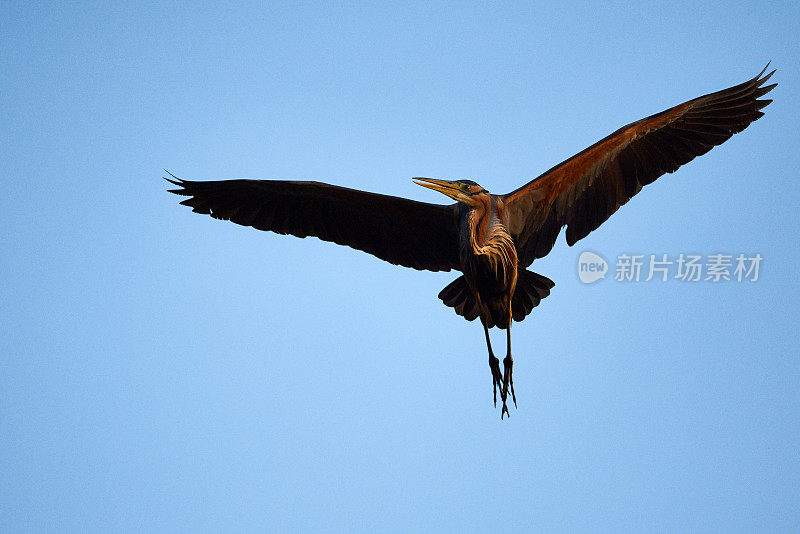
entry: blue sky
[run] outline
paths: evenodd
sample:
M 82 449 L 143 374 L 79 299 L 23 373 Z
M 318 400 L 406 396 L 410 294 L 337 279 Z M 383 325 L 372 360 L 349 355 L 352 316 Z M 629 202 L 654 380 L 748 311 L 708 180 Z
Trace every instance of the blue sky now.
M 0 196 L 0 332 L 0 529 L 11 532 L 204 531 L 615 531 L 787 531 L 797 527 L 800 496 L 800 355 L 798 349 L 798 84 L 797 5 L 788 2 L 754 8 L 751 3 L 589 4 L 376 3 L 294 4 L 91 3 L 43 4 L 4 2 L 0 7 L 0 165 L 4 194 Z M 533 268 L 557 282 L 552 294 L 513 333 L 518 408 L 503 423 L 491 402 L 491 382 L 481 328 L 443 307 L 435 295 L 456 275 L 405 270 L 344 247 L 264 233 L 192 214 L 165 191 L 164 168 L 186 179 L 264 178 L 311 179 L 439 203 L 446 199 L 412 184 L 410 177 L 471 178 L 496 194 L 508 192 L 628 122 L 752 77 L 771 59 L 779 84 L 763 119 L 715 150 L 648 187 L 592 235 L 570 249 L 563 240 Z M 758 282 L 579 282 L 576 258 L 588 249 L 613 262 L 621 254 L 762 254 Z

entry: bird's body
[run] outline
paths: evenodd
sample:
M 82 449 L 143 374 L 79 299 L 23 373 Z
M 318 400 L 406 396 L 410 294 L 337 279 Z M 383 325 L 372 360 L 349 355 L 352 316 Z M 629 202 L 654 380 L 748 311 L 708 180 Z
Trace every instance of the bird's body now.
M 198 182 L 176 179 L 168 180 L 181 188 L 170 191 L 191 197 L 182 202 L 197 212 L 264 230 L 301 237 L 312 236 L 362 250 L 397 265 L 434 271 L 455 269 L 464 273 L 440 292 L 440 299 L 469 321 L 480 318 L 484 328 L 495 395 L 500 388 L 503 415 L 509 412 L 506 405 L 509 390 L 516 405 L 513 387 L 510 333 L 512 320 L 521 322 L 550 292 L 554 282 L 526 268 L 550 252 L 562 227 L 566 227 L 567 244 L 572 245 L 598 227 L 644 186 L 720 144 L 762 116 L 761 109 L 772 100 L 757 100 L 776 85 L 763 86 L 774 72 L 762 77 L 766 68 L 758 76 L 742 84 L 689 101 L 626 126 L 507 195 L 493 195 L 471 180 L 450 181 L 416 177 L 418 184 L 438 191 L 457 201 L 451 205 L 429 204 L 314 182 L 262 180 L 235 180 Z M 507 330 L 507 350 L 502 373 L 491 347 L 488 329 L 495 326 Z
M 510 317 L 510 303 L 517 282 L 517 257 L 515 245 L 507 229 L 508 220 L 501 199 L 495 195 L 482 194 L 475 208 L 462 210 L 460 229 L 459 257 L 465 280 L 474 293 L 489 309 L 494 323 L 501 328 L 507 328 Z

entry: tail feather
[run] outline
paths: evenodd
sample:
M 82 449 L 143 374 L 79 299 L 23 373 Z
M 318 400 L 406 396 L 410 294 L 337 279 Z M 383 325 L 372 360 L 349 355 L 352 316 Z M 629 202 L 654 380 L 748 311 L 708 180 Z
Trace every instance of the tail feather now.
M 512 314 L 513 320 L 520 322 L 539 304 L 541 300 L 547 297 L 554 286 L 554 282 L 548 278 L 528 270 L 522 270 L 518 275 L 517 285 L 512 300 Z
M 518 273 L 516 288 L 511 304 L 513 320 L 520 322 L 539 304 L 541 300 L 549 295 L 554 283 L 550 279 L 528 270 L 523 270 Z M 471 321 L 479 317 L 480 312 L 476 298 L 463 275 L 462 275 L 448 285 L 440 292 L 439 297 L 447 306 L 453 307 L 456 313 Z M 498 326 L 502 328 L 507 328 L 507 318 L 498 316 L 501 311 L 490 309 L 490 314 L 488 327 Z
M 476 319 L 479 315 L 479 311 L 476 299 L 463 276 L 461 276 L 447 286 L 440 292 L 439 297 L 447 306 L 454 308 L 457 314 L 463 316 L 469 321 Z

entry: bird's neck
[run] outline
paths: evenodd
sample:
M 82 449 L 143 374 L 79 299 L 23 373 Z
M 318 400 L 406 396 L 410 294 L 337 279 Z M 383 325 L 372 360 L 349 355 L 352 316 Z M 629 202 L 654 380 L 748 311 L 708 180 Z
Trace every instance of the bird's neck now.
M 512 239 L 503 223 L 502 206 L 498 206 L 496 200 L 488 197 L 487 200 L 472 210 L 468 217 L 468 232 L 469 240 L 468 247 L 473 255 L 487 257 L 496 268 L 505 267 L 501 270 L 516 269 L 517 261 L 516 250 Z

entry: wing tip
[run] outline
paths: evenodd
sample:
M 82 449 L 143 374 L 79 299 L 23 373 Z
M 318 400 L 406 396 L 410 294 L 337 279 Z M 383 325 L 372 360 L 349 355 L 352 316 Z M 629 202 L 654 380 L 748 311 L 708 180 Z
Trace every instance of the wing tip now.
M 168 189 L 167 191 L 174 194 L 188 196 L 192 194 L 188 192 L 186 185 L 188 182 L 185 180 L 179 178 L 169 171 L 165 169 L 163 170 L 173 178 L 162 177 L 163 179 L 172 184 L 179 187 L 181 189 Z
M 767 70 L 771 63 L 771 59 L 758 75 L 751 79 L 750 83 L 755 83 L 755 87 L 760 87 L 770 79 L 775 73 L 778 69 L 774 69 L 765 75 L 764 74 Z M 772 88 L 773 87 L 778 84 L 773 84 Z

